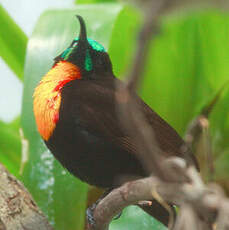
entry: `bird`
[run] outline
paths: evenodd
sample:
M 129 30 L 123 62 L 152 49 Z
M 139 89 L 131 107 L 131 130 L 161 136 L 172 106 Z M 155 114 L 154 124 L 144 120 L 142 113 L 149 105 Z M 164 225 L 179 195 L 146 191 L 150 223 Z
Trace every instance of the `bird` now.
M 79 21 L 80 29 L 79 36 L 73 39 L 72 43 L 59 55 L 54 59 L 54 63 L 50 69 L 42 78 L 34 90 L 33 99 L 33 109 L 38 131 L 45 143 L 47 147 L 59 162 L 72 174 L 81 180 L 91 185 L 107 190 L 111 190 L 121 185 L 118 178 L 141 178 L 149 176 L 149 172 L 145 169 L 141 161 L 141 155 L 132 137 L 125 131 L 120 123 L 119 115 L 116 110 L 116 105 L 120 103 L 115 95 L 117 84 L 121 85 L 125 84 L 115 76 L 113 72 L 111 60 L 106 50 L 101 44 L 94 40 L 87 37 L 86 25 L 82 16 L 76 15 Z M 185 159 L 188 164 L 198 167 L 196 159 L 190 150 L 182 151 L 182 148 L 185 144 L 183 140 L 173 128 L 145 103 L 136 93 L 132 95 L 136 101 L 141 111 L 146 118 L 147 122 L 154 132 L 155 139 L 165 157 L 176 156 Z M 154 199 L 150 214 L 166 225 L 168 224 L 169 215 L 167 210 Z

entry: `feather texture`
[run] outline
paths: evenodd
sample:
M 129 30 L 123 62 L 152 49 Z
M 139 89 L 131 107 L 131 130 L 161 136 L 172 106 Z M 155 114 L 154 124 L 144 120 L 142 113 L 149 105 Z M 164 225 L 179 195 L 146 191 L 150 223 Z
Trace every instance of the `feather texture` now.
M 118 102 L 115 96 L 115 87 L 117 83 L 122 84 L 122 82 L 115 78 L 101 78 L 97 80 L 74 80 L 68 83 L 63 87 L 62 94 L 62 98 L 59 115 L 59 120 L 52 136 L 46 143 L 51 150 L 67 169 L 75 175 L 83 180 L 93 185 L 104 187 L 111 187 L 118 184 L 119 179 L 123 176 L 139 177 L 147 175 L 137 156 L 141 156 L 136 145 L 128 133 L 125 133 L 119 122 L 118 114 L 116 112 L 115 107 Z M 191 153 L 182 153 L 181 148 L 184 144 L 182 139 L 173 128 L 169 125 L 136 95 L 137 102 L 153 130 L 154 130 L 156 140 L 164 155 L 167 156 L 179 156 L 186 159 L 189 164 L 196 164 L 195 159 Z

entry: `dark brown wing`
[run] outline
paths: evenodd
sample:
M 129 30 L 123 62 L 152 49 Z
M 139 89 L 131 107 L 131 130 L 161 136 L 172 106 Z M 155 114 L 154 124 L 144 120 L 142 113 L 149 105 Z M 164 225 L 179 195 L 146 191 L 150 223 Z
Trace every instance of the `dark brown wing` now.
M 115 88 L 117 84 L 122 84 L 122 82 L 115 78 L 105 78 L 107 79 L 91 80 L 76 80 L 66 84 L 62 94 L 65 101 L 65 103 L 72 103 L 72 108 L 69 112 L 73 117 L 77 117 L 78 121 L 82 127 L 84 127 L 89 133 L 94 133 L 98 136 L 103 138 L 109 142 L 114 143 L 118 146 L 131 154 L 139 155 L 136 145 L 128 133 L 124 131 L 120 124 L 116 110 L 117 101 L 115 95 Z M 166 156 L 176 155 L 186 159 L 189 164 L 194 164 L 197 166 L 194 156 L 189 152 L 183 153 L 181 148 L 184 144 L 183 140 L 171 126 L 166 122 L 136 95 L 136 98 L 141 109 L 154 132 L 157 143 Z
M 124 164 L 124 167 L 128 168 L 127 164 L 131 164 L 127 155 L 132 154 L 139 157 L 142 155 L 138 151 L 136 145 L 128 133 L 125 132 L 121 126 L 119 120 L 116 110 L 116 105 L 118 102 L 115 97 L 115 91 L 116 83 L 122 84 L 120 81 L 114 78 L 106 78 L 108 79 L 92 80 L 77 80 L 67 83 L 62 90 L 62 104 L 61 108 L 63 117 L 59 118 L 65 120 L 70 120 L 70 125 L 75 126 L 76 131 L 80 129 L 81 134 L 84 133 L 89 138 L 98 140 L 97 142 L 104 146 L 104 142 L 108 144 L 108 148 L 105 149 L 111 154 L 122 154 L 116 163 L 111 161 L 112 157 L 108 158 L 104 157 L 101 167 L 106 167 L 100 175 L 97 170 L 89 181 L 93 184 L 101 184 L 101 180 L 105 180 L 105 176 L 110 183 L 109 173 L 113 170 L 115 174 L 118 170 L 114 169 L 112 163 L 118 168 L 120 164 Z M 150 125 L 154 131 L 155 137 L 164 155 L 177 155 L 186 159 L 189 164 L 195 164 L 195 157 L 190 153 L 182 154 L 181 147 L 184 143 L 175 130 L 170 126 L 161 118 L 147 105 L 138 97 L 136 96 L 139 105 Z M 168 211 L 155 200 L 153 200 L 153 206 L 144 208 L 148 213 L 166 225 L 168 224 L 169 216 Z M 93 157 L 96 151 L 94 146 L 91 152 L 87 151 L 86 163 L 81 158 L 76 167 L 80 167 L 85 164 L 90 166 L 90 161 L 98 161 L 98 158 Z M 141 170 L 136 163 L 136 168 L 134 165 L 134 171 L 141 172 Z M 79 151 L 80 147 L 74 144 L 75 149 Z M 74 161 L 74 154 L 77 154 L 75 150 L 71 155 Z M 77 162 L 72 162 L 72 169 Z M 88 173 L 89 169 L 87 168 L 84 172 Z M 108 154 L 106 151 L 101 154 Z M 131 162 L 134 164 L 137 162 L 133 161 Z M 84 176 L 80 177 L 85 180 Z M 66 147 L 62 150 L 65 151 Z M 128 171 L 127 168 L 124 172 Z

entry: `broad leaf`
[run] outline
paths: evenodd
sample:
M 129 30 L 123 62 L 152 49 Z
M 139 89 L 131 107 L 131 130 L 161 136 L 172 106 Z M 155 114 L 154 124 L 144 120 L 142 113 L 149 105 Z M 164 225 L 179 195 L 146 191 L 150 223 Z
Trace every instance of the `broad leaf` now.
M 229 19 L 228 15 L 213 10 L 207 11 L 188 12 L 187 14 L 170 16 L 164 19 L 162 23 L 162 29 L 161 33 L 153 43 L 150 50 L 151 56 L 148 60 L 143 86 L 142 93 L 144 99 L 148 103 L 181 134 L 183 134 L 187 125 L 194 116 L 198 114 L 203 105 L 207 104 L 221 87 L 228 79 L 229 73 L 228 63 L 229 55 L 228 35 L 229 31 L 228 27 Z
M 19 132 L 20 125 L 19 124 L 20 118 L 18 118 L 14 121 L 10 123 L 6 123 L 2 121 L 0 121 L 0 162 L 12 173 L 16 176 L 19 176 L 20 161 L 21 155 L 21 142 Z
M 27 41 L 27 37 L 21 29 L 13 20 L 8 14 L 2 6 L 1 4 L 0 7 L 0 20 L 1 24 L 0 31 L 0 55 L 14 72 L 19 79 L 23 80 L 24 63 L 26 50 Z

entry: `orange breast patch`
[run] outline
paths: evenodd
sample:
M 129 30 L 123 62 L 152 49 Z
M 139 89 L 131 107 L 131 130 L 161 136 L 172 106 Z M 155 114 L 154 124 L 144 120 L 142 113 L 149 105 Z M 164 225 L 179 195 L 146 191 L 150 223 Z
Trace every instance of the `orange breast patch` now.
M 39 84 L 36 88 L 33 96 L 34 100 L 33 107 L 35 118 L 38 130 L 43 139 L 47 141 L 49 139 L 53 132 L 59 119 L 59 110 L 61 102 L 61 90 L 66 83 L 73 80 L 82 78 L 81 76 L 79 68 L 73 64 L 65 61 L 61 61 L 55 65 L 42 79 Z

